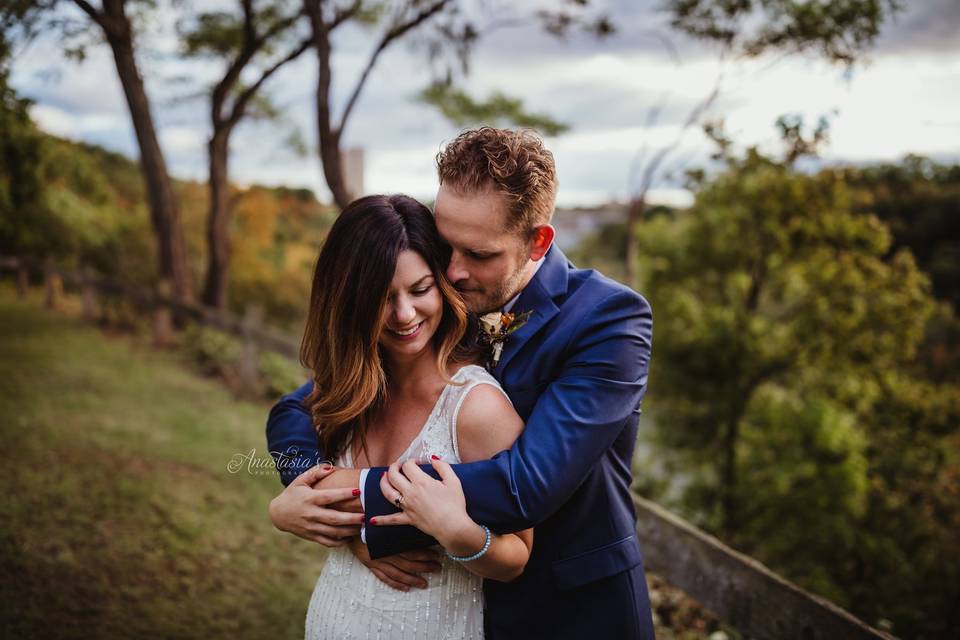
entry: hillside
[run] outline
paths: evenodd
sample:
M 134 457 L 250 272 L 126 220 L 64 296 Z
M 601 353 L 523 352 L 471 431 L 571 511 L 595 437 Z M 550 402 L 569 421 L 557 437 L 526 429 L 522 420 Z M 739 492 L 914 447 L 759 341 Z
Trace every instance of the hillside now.
M 1 430 L 9 449 L 8 463 L 0 478 L 0 522 L 0 626 L 9 637 L 86 638 L 111 637 L 166 638 L 174 637 L 301 638 L 307 602 L 324 557 L 323 548 L 276 531 L 267 518 L 266 505 L 281 486 L 273 472 L 227 471 L 231 458 L 255 450 L 258 457 L 265 456 L 263 430 L 268 404 L 238 401 L 218 382 L 195 375 L 172 353 L 156 351 L 133 337 L 109 337 L 72 319 L 42 311 L 37 303 L 17 301 L 6 287 L 0 291 L 0 360 L 9 364 L 0 387 Z

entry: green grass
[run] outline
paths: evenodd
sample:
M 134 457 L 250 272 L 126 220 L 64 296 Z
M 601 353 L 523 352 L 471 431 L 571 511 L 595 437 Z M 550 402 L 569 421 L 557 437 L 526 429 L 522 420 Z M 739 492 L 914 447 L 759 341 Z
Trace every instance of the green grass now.
M 302 638 L 304 615 L 312 586 L 323 565 L 323 548 L 276 531 L 267 518 L 266 505 L 281 487 L 275 474 L 229 473 L 227 463 L 237 453 L 265 455 L 264 424 L 269 404 L 238 400 L 217 381 L 197 376 L 176 353 L 156 350 L 141 338 L 107 335 L 71 316 L 43 310 L 35 300 L 19 301 L 7 287 L 0 289 L 0 431 L 6 450 L 0 473 L 0 625 L 6 637 L 267 638 Z

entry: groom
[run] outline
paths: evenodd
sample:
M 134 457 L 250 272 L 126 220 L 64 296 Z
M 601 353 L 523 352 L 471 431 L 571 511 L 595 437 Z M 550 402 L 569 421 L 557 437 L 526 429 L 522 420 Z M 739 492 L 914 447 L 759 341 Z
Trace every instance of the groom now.
M 486 634 L 488 638 L 654 637 L 631 494 L 631 465 L 651 351 L 652 316 L 648 303 L 639 294 L 592 271 L 575 269 L 553 243 L 554 229 L 550 225 L 558 182 L 552 155 L 533 133 L 486 128 L 464 131 L 437 156 L 440 186 L 435 205 L 436 226 L 453 251 L 447 274 L 474 314 L 496 311 L 532 312 L 526 324 L 510 336 L 493 371 L 527 425 L 514 446 L 488 461 L 453 465 L 465 492 L 470 518 L 501 533 L 536 527 L 532 554 L 523 574 L 511 583 L 484 581 Z M 284 452 L 315 460 L 322 459 L 309 416 L 301 403 L 313 384 L 309 382 L 274 406 L 267 424 L 268 448 L 276 455 Z M 367 525 L 363 533 L 370 558 L 412 558 L 408 552 L 435 543 L 415 528 Z M 356 470 L 336 471 L 323 481 L 361 482 L 366 519 L 392 513 L 397 495 L 379 467 L 356 475 Z M 353 533 L 343 513 L 322 508 L 323 535 L 309 538 L 335 544 L 337 536 Z M 300 507 L 287 490 L 276 499 L 286 506 L 270 513 L 277 527 L 308 537 L 295 526 L 285 526 Z M 286 486 L 296 475 L 293 464 L 280 471 Z

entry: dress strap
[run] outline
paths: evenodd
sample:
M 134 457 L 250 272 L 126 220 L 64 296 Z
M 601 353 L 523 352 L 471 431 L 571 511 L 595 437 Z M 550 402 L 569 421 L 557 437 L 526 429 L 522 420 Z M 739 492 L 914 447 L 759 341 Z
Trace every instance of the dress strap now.
M 451 441 L 458 460 L 462 459 L 460 453 L 457 434 L 457 425 L 460 410 L 465 399 L 473 389 L 482 384 L 493 386 L 499 391 L 510 401 L 509 397 L 494 376 L 485 369 L 477 365 L 467 365 L 460 369 L 454 377 L 455 380 L 459 378 L 463 382 L 462 386 L 455 387 L 456 391 L 456 403 L 451 417 L 450 426 Z

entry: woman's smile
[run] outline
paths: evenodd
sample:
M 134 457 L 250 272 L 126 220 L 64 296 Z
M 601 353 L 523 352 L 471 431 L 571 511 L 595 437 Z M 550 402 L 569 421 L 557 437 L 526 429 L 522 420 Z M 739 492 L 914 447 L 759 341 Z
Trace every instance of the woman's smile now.
M 424 321 L 422 320 L 415 325 L 411 325 L 403 329 L 398 329 L 388 328 L 387 330 L 392 334 L 395 339 L 406 341 L 415 339 L 419 334 L 423 325 Z

